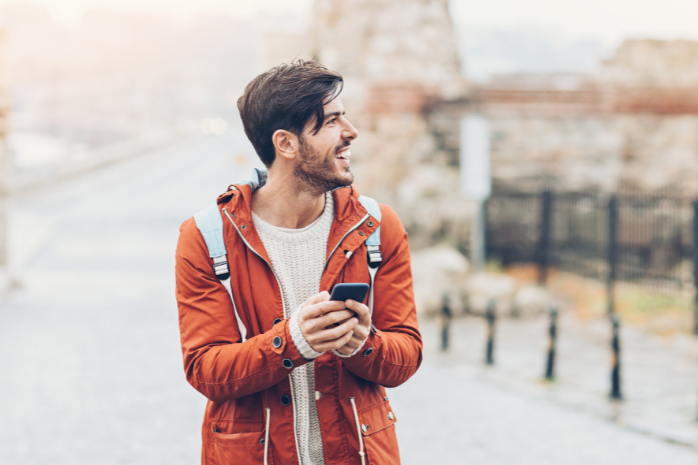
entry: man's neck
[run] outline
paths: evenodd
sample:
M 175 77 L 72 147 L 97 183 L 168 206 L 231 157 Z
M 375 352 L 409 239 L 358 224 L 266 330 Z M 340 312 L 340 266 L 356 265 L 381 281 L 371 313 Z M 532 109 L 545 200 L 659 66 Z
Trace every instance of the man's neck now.
M 252 196 L 252 211 L 264 221 L 274 226 L 289 229 L 299 229 L 309 225 L 321 215 L 325 206 L 325 198 L 324 193 L 316 194 L 297 189 L 298 182 L 294 175 L 290 174 L 284 177 L 269 176 L 266 184 L 254 192 Z

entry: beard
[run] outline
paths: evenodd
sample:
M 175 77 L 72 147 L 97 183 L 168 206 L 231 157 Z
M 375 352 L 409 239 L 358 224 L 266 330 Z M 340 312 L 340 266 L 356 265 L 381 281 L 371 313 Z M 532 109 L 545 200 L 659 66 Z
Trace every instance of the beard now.
M 294 168 L 294 174 L 299 182 L 299 190 L 315 195 L 320 195 L 326 192 L 337 188 L 351 185 L 354 178 L 349 166 L 344 167 L 344 175 L 338 173 L 334 157 L 330 158 L 324 156 L 309 144 L 305 144 L 303 138 L 299 139 L 300 145 L 300 156 Z M 336 153 L 343 148 L 349 145 L 348 141 L 336 147 L 334 152 Z

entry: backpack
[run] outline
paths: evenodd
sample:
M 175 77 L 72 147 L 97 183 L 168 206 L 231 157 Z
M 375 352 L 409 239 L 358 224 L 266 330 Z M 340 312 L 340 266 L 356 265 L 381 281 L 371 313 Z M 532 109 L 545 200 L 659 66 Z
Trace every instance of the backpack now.
M 225 247 L 223 232 L 223 223 L 219 207 L 215 204 L 194 215 L 195 222 L 205 241 L 209 254 L 213 261 L 213 270 L 215 275 L 224 286 L 230 297 L 243 343 L 246 339 L 247 331 L 239 316 L 234 299 L 230 280 L 231 274 L 227 259 L 227 251 Z M 380 249 L 380 226 L 366 239 L 368 269 L 370 277 L 370 288 L 368 300 L 369 311 L 372 315 L 373 307 L 373 292 L 375 276 L 382 261 L 382 255 Z M 362 195 L 357 199 L 369 213 L 363 221 L 367 220 L 369 215 L 381 222 L 381 213 L 378 203 L 372 198 Z M 242 183 L 250 186 L 254 190 L 266 182 L 266 170 L 253 169 L 251 178 Z

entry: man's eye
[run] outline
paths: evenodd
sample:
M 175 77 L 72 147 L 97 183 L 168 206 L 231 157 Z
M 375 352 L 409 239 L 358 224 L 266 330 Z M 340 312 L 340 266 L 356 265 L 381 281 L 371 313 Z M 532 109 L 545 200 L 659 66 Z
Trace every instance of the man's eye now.
M 330 124 L 336 122 L 336 119 L 332 118 L 334 119 L 329 120 L 327 124 Z

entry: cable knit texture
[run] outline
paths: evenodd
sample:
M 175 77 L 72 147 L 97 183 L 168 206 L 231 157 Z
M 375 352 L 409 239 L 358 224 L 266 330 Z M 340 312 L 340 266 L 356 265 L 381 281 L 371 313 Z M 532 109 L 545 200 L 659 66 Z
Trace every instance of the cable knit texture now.
M 253 222 L 271 260 L 271 264 L 279 280 L 284 301 L 284 315 L 291 318 L 290 325 L 293 341 L 302 356 L 308 360 L 312 360 L 322 354 L 313 350 L 304 338 L 298 324 L 298 311 L 303 303 L 311 296 L 318 293 L 325 264 L 328 238 L 334 215 L 334 206 L 332 194 L 327 192 L 324 210 L 320 217 L 307 227 L 299 229 L 286 229 L 273 226 L 265 222 L 253 212 Z M 294 369 L 291 374 L 296 441 L 302 465 L 324 465 L 324 455 L 315 396 L 314 375 L 314 361 Z
M 299 324 L 299 311 L 302 305 L 292 314 L 290 321 L 290 329 L 293 340 L 294 343 L 302 357 L 307 360 L 313 360 L 322 355 L 322 353 L 315 351 L 305 339 L 301 331 Z

